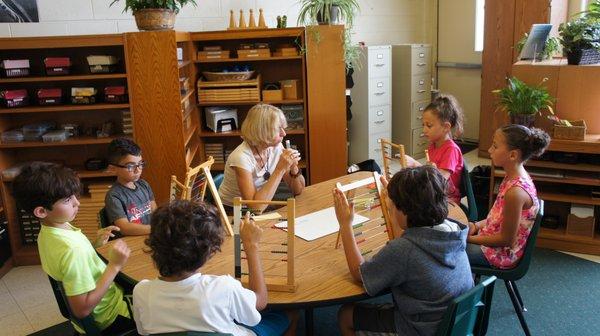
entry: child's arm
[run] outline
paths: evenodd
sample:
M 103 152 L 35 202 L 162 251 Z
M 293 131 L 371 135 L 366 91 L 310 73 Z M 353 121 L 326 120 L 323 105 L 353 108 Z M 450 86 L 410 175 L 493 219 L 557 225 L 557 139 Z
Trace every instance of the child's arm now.
M 114 221 L 114 225 L 120 228 L 121 233 L 124 235 L 149 235 L 151 226 L 143 224 L 129 222 L 127 218 L 120 218 Z
M 333 191 L 333 196 L 336 215 L 340 228 L 340 233 L 349 270 L 354 280 L 362 283 L 362 279 L 360 273 L 360 265 L 365 262 L 361 254 L 356 243 L 352 229 L 352 223 L 354 215 L 354 205 L 351 203 L 349 204 L 345 195 L 340 189 L 336 188 Z
M 106 293 L 116 276 L 125 264 L 130 254 L 130 250 L 125 241 L 119 239 L 115 241 L 115 243 L 110 249 L 108 258 L 109 262 L 102 276 L 97 280 L 95 289 L 89 292 L 83 294 L 72 296 L 67 296 L 67 299 L 74 314 L 77 318 L 84 318 L 90 314 Z
M 251 219 L 249 213 L 247 213 L 241 224 L 240 232 L 241 238 L 246 256 L 249 270 L 249 287 L 256 295 L 256 309 L 260 311 L 266 307 L 268 300 L 268 295 L 265 281 L 259 256 L 259 245 L 262 233 L 262 229 Z
M 500 233 L 488 236 L 483 236 L 475 235 L 467 237 L 467 241 L 471 243 L 492 247 L 502 247 L 513 246 L 516 241 L 518 229 L 521 218 L 521 213 L 524 208 L 529 208 L 532 204 L 531 197 L 521 188 L 517 187 L 513 187 L 506 192 L 504 198 L 504 206 L 502 210 L 504 221 L 502 224 Z
M 151 204 L 151 212 L 154 212 L 156 210 L 157 206 L 156 202 L 154 201 L 156 200 L 152 200 L 150 204 Z

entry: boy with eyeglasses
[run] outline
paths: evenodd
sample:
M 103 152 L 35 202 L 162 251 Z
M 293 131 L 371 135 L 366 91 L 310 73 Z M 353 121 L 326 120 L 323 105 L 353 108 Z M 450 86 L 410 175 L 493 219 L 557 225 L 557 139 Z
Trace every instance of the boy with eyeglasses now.
M 150 226 L 151 214 L 157 207 L 152 190 L 148 183 L 144 180 L 140 178 L 145 164 L 143 160 L 140 147 L 134 142 L 127 138 L 117 138 L 110 143 L 108 149 L 108 154 L 109 166 L 116 172 L 117 180 L 106 194 L 105 201 L 105 208 L 109 223 L 113 224 L 119 227 L 123 235 L 145 235 L 150 233 Z

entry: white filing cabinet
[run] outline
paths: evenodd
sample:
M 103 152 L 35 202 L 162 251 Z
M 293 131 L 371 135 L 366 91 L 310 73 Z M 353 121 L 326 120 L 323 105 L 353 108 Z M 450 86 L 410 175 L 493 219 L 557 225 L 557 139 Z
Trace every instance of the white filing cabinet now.
M 351 111 L 353 116 L 349 123 L 349 137 L 350 141 L 349 156 L 350 163 L 357 163 L 369 159 L 374 159 L 382 167 L 381 147 L 377 140 L 381 138 L 391 139 L 392 133 L 392 88 L 391 77 L 392 73 L 391 58 L 391 46 L 369 46 L 364 49 L 360 60 L 362 64 L 360 70 L 355 70 L 353 77 L 354 85 L 351 91 L 352 103 Z
M 392 117 L 393 143 L 404 144 L 406 153 L 417 159 L 424 157 L 424 151 L 428 146 L 428 141 L 422 131 L 422 113 L 431 100 L 431 46 L 424 44 L 403 44 L 392 46 L 392 83 L 394 90 L 392 104 L 393 108 Z

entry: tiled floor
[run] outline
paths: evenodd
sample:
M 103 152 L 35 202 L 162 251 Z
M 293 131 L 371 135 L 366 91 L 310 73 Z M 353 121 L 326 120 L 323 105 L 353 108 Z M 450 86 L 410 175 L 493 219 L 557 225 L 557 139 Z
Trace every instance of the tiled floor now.
M 60 313 L 52 292 L 47 276 L 39 266 L 26 266 L 14 268 L 0 280 L 0 335 L 26 335 L 66 321 Z M 465 158 L 471 168 L 480 165 L 489 165 L 491 160 L 477 157 L 477 150 L 465 154 Z M 595 256 L 572 253 L 568 254 L 595 262 L 600 263 L 600 256 Z
M 0 334 L 5 335 L 27 335 L 36 331 L 41 330 L 65 321 L 60 313 L 51 289 L 47 276 L 43 271 L 41 266 L 24 266 L 14 268 L 0 279 Z

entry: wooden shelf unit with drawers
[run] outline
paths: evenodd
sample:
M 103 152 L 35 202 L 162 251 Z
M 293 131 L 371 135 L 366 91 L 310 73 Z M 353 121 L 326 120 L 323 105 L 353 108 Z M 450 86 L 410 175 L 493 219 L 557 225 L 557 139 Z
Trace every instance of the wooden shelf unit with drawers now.
M 287 105 L 303 105 L 303 128 L 286 129 L 286 138 L 301 151 L 302 159 L 301 166 L 309 183 L 316 183 L 345 174 L 347 159 L 346 139 L 345 78 L 342 46 L 339 39 L 342 30 L 342 26 L 317 26 L 312 28 L 260 29 L 244 31 L 223 31 L 190 33 L 195 51 L 202 51 L 204 47 L 217 46 L 229 51 L 232 58 L 224 59 L 196 60 L 197 78 L 201 77 L 203 71 L 217 71 L 229 66 L 247 64 L 261 76 L 260 92 L 265 83 L 276 83 L 282 80 L 297 79 L 302 87 L 302 96 L 295 99 L 273 101 L 263 100 L 261 91 L 259 100 L 216 101 L 198 101 L 200 125 L 199 138 L 200 145 L 199 156 L 202 161 L 208 157 L 205 145 L 223 145 L 223 150 L 227 154 L 238 146 L 241 142 L 239 129 L 250 108 L 259 102 L 271 104 L 279 107 Z M 205 117 L 205 107 L 220 106 L 237 110 L 238 130 L 227 132 L 215 132 L 207 127 Z M 265 43 L 269 43 L 271 51 L 284 44 L 296 46 L 300 52 L 298 56 L 243 58 L 237 58 L 236 51 L 241 44 Z M 226 157 L 225 153 L 221 161 L 212 166 L 216 170 L 223 170 Z
M 560 216 L 560 226 L 556 229 L 542 227 L 538 235 L 537 246 L 541 247 L 573 252 L 600 255 L 600 232 L 598 226 L 598 217 L 600 205 L 600 197 L 592 197 L 592 191 L 600 192 L 600 134 L 586 135 L 585 141 L 557 140 L 553 139 L 547 151 L 554 155 L 561 155 L 565 153 L 578 155 L 577 163 L 565 163 L 553 161 L 531 160 L 526 163 L 526 168 L 532 177 L 538 192 L 538 197 L 546 202 L 545 215 L 551 214 L 559 216 L 555 213 L 557 207 L 553 206 L 551 202 L 557 202 L 566 206 L 570 204 L 582 204 L 595 206 L 595 227 L 593 235 L 584 236 L 567 233 L 566 215 Z M 490 208 L 497 192 L 497 187 L 504 176 L 504 172 L 496 167 L 492 167 L 490 183 Z
M 89 171 L 84 168 L 85 160 L 92 158 L 105 158 L 107 144 L 114 138 L 123 134 L 123 110 L 129 110 L 129 103 L 121 103 L 115 104 L 102 102 L 103 88 L 107 86 L 122 85 L 126 87 L 128 76 L 123 34 L 79 36 L 20 38 L 0 38 L 0 59 L 30 59 L 30 75 L 26 77 L 0 77 L 0 90 L 27 89 L 31 105 L 13 108 L 0 107 L 0 133 L 27 125 L 49 121 L 58 126 L 67 123 L 80 124 L 80 133 L 84 134 L 85 127 L 98 127 L 108 121 L 113 121 L 115 134 L 108 137 L 97 137 L 93 135 L 83 135 L 71 137 L 62 142 L 29 141 L 0 143 L 0 170 L 3 171 L 20 163 L 32 161 L 47 161 L 61 163 L 75 170 L 81 178 L 84 188 L 81 198 L 83 208 L 90 198 L 87 187 L 91 184 L 108 184 L 114 180 L 115 174 L 109 171 Z M 1 187 L 13 259 L 5 265 L 27 265 L 40 263 L 33 226 L 22 225 L 21 220 L 22 216 L 17 208 L 11 192 L 13 178 L 2 178 Z M 63 92 L 63 100 L 68 100 L 71 87 L 93 87 L 97 88 L 97 103 L 86 105 L 74 105 L 70 104 L 41 106 L 37 104 L 36 91 L 42 88 L 60 88 Z M 86 62 L 87 55 L 111 55 L 119 58 L 119 65 L 115 73 L 91 73 Z M 62 76 L 47 76 L 44 70 L 43 59 L 47 57 L 67 57 L 71 58 L 70 74 Z M 81 222 L 77 223 L 80 219 L 76 218 L 74 225 L 83 226 Z M 95 231 L 95 219 L 90 223 Z

